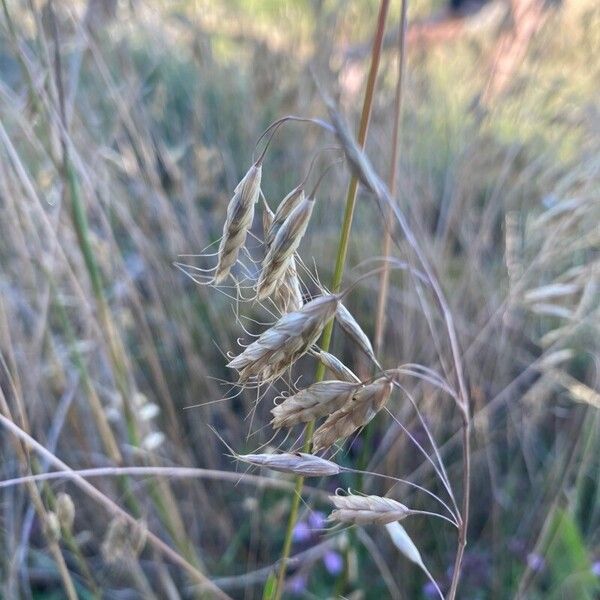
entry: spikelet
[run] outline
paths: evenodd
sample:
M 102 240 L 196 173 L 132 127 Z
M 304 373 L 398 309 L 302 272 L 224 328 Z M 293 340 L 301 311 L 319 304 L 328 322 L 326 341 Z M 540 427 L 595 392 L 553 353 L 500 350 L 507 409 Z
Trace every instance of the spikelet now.
M 260 301 L 272 295 L 281 284 L 292 259 L 305 233 L 314 205 L 314 197 L 305 197 L 303 191 L 300 195 L 298 203 L 285 220 L 270 243 L 268 252 L 263 262 L 262 268 L 257 287 L 257 296 Z
M 354 393 L 360 385 L 343 381 L 323 381 L 311 385 L 307 388 L 287 398 L 271 410 L 273 417 L 271 424 L 276 429 L 284 427 L 288 428 L 300 423 L 306 423 L 321 417 L 326 416 L 339 409 L 350 400 Z
M 361 525 L 374 524 L 383 525 L 392 522 L 402 520 L 415 512 L 397 501 L 389 498 L 372 495 L 364 496 L 351 494 L 346 496 L 338 495 L 330 496 L 330 500 L 336 508 L 328 517 L 328 521 Z
M 276 471 L 295 474 L 306 477 L 327 476 L 339 474 L 341 470 L 339 466 L 331 461 L 325 459 L 314 455 L 300 452 L 289 453 L 271 454 L 267 453 L 263 454 L 256 454 L 236 455 L 236 458 L 244 462 L 258 466 L 266 467 Z
M 276 306 L 282 315 L 283 314 L 299 310 L 303 304 L 303 298 L 299 280 L 297 273 L 295 257 L 292 256 L 282 279 L 281 283 L 276 289 L 273 298 Z M 269 233 L 274 221 L 274 214 L 263 197 L 263 228 L 265 243 L 268 247 L 267 241 Z
M 273 219 L 268 231 L 265 234 L 265 242 L 267 246 L 271 245 L 279 229 L 290 214 L 304 197 L 304 190 L 302 185 L 299 185 L 288 193 L 278 206 L 273 216 Z
M 244 245 L 247 234 L 252 224 L 256 202 L 259 196 L 262 171 L 262 164 L 254 164 L 239 183 L 228 206 L 226 219 L 223 230 L 223 234 L 218 252 L 218 261 L 214 279 L 215 284 L 220 283 L 227 277 L 236 261 L 240 250 Z
M 251 378 L 255 378 L 258 382 L 269 382 L 282 374 L 316 342 L 325 326 L 334 316 L 339 300 L 338 295 L 323 295 L 317 297 L 304 305 L 301 309 L 284 315 L 241 353 L 230 361 L 227 366 L 238 371 L 240 384 Z
M 101 552 L 104 559 L 107 563 L 112 564 L 121 561 L 128 560 L 139 555 L 143 549 L 146 543 L 147 533 L 147 526 L 144 520 L 138 521 L 136 525 L 128 523 L 124 518 L 117 516 L 112 519 L 110 523 L 101 546 Z
M 319 361 L 341 381 L 344 381 L 354 383 L 360 383 L 360 380 L 356 374 L 339 360 L 338 358 L 328 352 L 322 350 L 312 351 L 312 353 Z
M 353 340 L 361 349 L 368 356 L 377 364 L 379 364 L 375 356 L 373 348 L 369 339 L 353 316 L 344 305 L 340 302 L 336 314 L 336 320 L 342 328 Z
M 270 229 L 273 223 L 274 218 L 274 214 L 265 199 L 261 194 L 262 200 L 262 206 L 263 208 L 262 213 L 262 217 L 263 235 L 266 245 L 266 239 L 268 235 Z
M 48 511 L 45 516 L 44 525 L 44 532 L 47 539 L 51 542 L 58 542 L 61 538 L 61 528 L 60 523 L 58 517 L 54 511 Z
M 318 452 L 328 448 L 339 439 L 346 438 L 359 428 L 367 425 L 389 399 L 392 389 L 392 384 L 387 378 L 382 377 L 367 385 L 358 389 L 347 404 L 329 416 L 326 420 L 315 432 L 313 440 L 313 451 Z
M 75 507 L 71 496 L 65 493 L 59 493 L 56 499 L 56 513 L 61 529 L 64 531 L 70 532 L 73 526 L 75 515 Z

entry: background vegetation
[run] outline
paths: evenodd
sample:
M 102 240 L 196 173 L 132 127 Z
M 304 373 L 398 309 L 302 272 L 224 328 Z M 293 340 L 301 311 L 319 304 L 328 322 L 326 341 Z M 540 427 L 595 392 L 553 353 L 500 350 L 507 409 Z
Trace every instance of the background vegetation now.
M 230 377 L 222 353 L 233 349 L 240 333 L 229 297 L 194 283 L 172 265 L 181 254 L 195 254 L 219 238 L 230 194 L 249 165 L 256 138 L 271 121 L 285 114 L 325 116 L 311 71 L 338 100 L 350 122 L 357 123 L 378 4 L 375 0 L 265 0 L 88 2 L 6 2 L 0 28 L 0 413 L 74 469 L 121 465 L 213 468 L 215 479 L 97 478 L 90 481 L 235 598 L 257 598 L 281 550 L 290 494 L 274 487 L 285 475 L 236 485 L 218 474 L 237 470 L 208 426 L 212 425 L 239 452 L 249 452 L 265 441 L 270 397 L 260 404 L 251 427 L 252 392 L 222 402 Z M 507 26 L 501 4 L 493 2 L 465 20 L 460 33 L 442 41 L 409 39 L 396 197 L 423 243 L 450 300 L 468 375 L 473 414 L 473 485 L 471 525 L 460 598 L 572 598 L 594 598 L 600 591 L 600 396 L 598 390 L 600 239 L 600 8 L 594 0 L 567 0 L 546 9 L 537 32 L 503 88 L 487 96 L 495 48 Z M 79 597 L 194 597 L 195 578 L 137 536 L 71 481 L 0 487 L 0 596 L 7 598 L 65 598 L 60 556 Z M 330 536 L 319 531 L 327 505 L 318 496 L 305 507 L 291 553 L 302 556 L 290 574 L 289 597 L 427 598 L 433 593 L 422 574 L 396 552 L 384 531 L 373 528 Z M 413 289 L 401 273 L 393 273 L 382 362 L 387 368 L 408 361 L 439 368 L 438 350 Z M 368 469 L 435 487 L 431 470 L 395 423 L 383 415 L 336 459 L 352 466 L 368 459 Z M 292 123 L 279 133 L 266 159 L 263 190 L 272 207 L 300 180 L 314 151 L 330 141 L 315 129 Z M 310 230 L 302 245 L 303 257 L 314 257 L 322 282 L 330 281 L 348 174 L 341 168 L 324 180 Z M 388 170 L 397 52 L 393 41 L 385 45 L 367 149 L 380 174 Z M 459 418 L 435 389 L 421 383 L 410 388 L 439 444 L 453 481 L 460 481 Z M 406 525 L 437 581 L 448 587 L 456 537 L 424 520 Z M 348 261 L 349 269 L 381 252 L 382 223 L 373 203 L 361 191 Z M 0 476 L 3 481 L 56 468 L 2 426 Z M 378 281 L 374 277 L 352 295 L 350 307 L 368 333 L 373 334 Z M 381 482 L 343 474 L 321 488 L 351 487 L 377 494 L 388 490 Z M 358 373 L 369 377 L 369 364 L 339 335 L 333 348 Z M 396 396 L 391 408 L 418 440 L 425 435 L 406 402 Z M 409 1 L 409 19 L 412 24 L 444 9 L 439 1 Z M 67 492 L 76 509 L 73 526 L 51 527 Z M 387 28 L 394 38 L 400 2 L 392 2 Z

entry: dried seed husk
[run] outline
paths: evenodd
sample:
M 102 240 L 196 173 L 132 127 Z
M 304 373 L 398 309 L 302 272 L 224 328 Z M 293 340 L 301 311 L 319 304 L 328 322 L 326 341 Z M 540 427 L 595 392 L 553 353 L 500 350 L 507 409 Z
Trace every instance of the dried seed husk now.
M 275 303 L 281 314 L 300 310 L 303 304 L 303 297 L 297 272 L 295 257 L 292 256 L 282 279 L 281 284 L 277 286 L 273 298 Z
M 273 223 L 274 218 L 274 214 L 265 199 L 262 195 L 262 206 L 263 208 L 262 213 L 262 217 L 263 235 L 266 245 L 266 240 L 270 229 Z
M 265 239 L 267 246 L 270 246 L 274 239 L 279 229 L 290 214 L 304 197 L 304 190 L 302 185 L 299 185 L 288 193 L 280 203 L 277 208 L 274 214 L 272 223 Z
M 338 358 L 328 352 L 321 350 L 312 352 L 316 358 L 340 380 L 355 383 L 360 383 L 360 380 L 356 374 L 339 360 Z
M 401 520 L 415 512 L 399 502 L 390 498 L 373 495 L 365 496 L 352 494 L 346 496 L 336 495 L 329 498 L 336 508 L 330 515 L 327 520 L 358 525 L 377 524 L 381 525 Z
M 360 384 L 338 381 L 325 381 L 315 383 L 293 395 L 287 398 L 271 410 L 273 417 L 271 424 L 276 429 L 284 427 L 288 428 L 301 423 L 306 423 L 330 414 L 340 408 L 349 401 Z
M 293 452 L 295 453 L 266 454 L 248 454 L 235 456 L 240 460 L 258 466 L 266 467 L 276 471 L 295 474 L 306 477 L 327 476 L 339 474 L 341 470 L 339 466 L 331 461 L 314 455 L 301 452 Z
M 317 452 L 327 449 L 339 439 L 345 439 L 358 429 L 369 423 L 389 399 L 392 389 L 392 384 L 387 378 L 382 377 L 369 384 L 359 388 L 354 394 L 348 403 L 338 410 L 330 415 L 326 420 L 315 432 L 313 440 L 313 451 Z
M 240 384 L 254 377 L 258 382 L 265 382 L 273 380 L 282 374 L 316 342 L 325 326 L 334 316 L 339 300 L 338 295 L 322 295 L 303 305 L 301 309 L 284 315 L 241 353 L 230 361 L 227 366 L 238 370 Z
M 226 219 L 223 230 L 223 235 L 219 246 L 217 266 L 214 277 L 214 284 L 221 283 L 229 274 L 231 269 L 237 260 L 238 255 L 245 242 L 249 230 L 253 221 L 255 205 L 259 197 L 262 172 L 262 165 L 253 164 L 239 183 L 228 206 Z
M 55 507 L 56 513 L 60 526 L 63 531 L 71 531 L 74 522 L 75 514 L 75 507 L 71 496 L 65 493 L 59 493 L 56 499 L 56 503 Z
M 269 245 L 269 249 L 263 263 L 261 272 L 257 286 L 257 296 L 259 300 L 263 300 L 273 294 L 282 282 L 292 259 L 305 233 L 314 205 L 314 198 L 306 198 L 302 192 L 299 201 L 279 229 Z
M 377 360 L 375 356 L 373 348 L 369 339 L 353 316 L 344 305 L 340 302 L 336 314 L 336 320 L 342 328 L 353 340 L 361 349 L 368 356 L 377 364 Z

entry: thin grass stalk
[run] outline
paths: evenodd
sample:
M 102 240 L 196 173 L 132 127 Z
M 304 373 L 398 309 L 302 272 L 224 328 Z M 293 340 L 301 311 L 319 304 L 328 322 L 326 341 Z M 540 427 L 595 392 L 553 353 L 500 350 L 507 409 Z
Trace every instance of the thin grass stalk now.
M 60 136 L 62 152 L 62 174 L 65 179 L 71 202 L 72 216 L 79 246 L 83 256 L 99 311 L 99 317 L 106 335 L 115 383 L 122 397 L 129 440 L 132 445 L 138 448 L 140 441 L 136 418 L 131 405 L 131 391 L 129 382 L 126 355 L 121 339 L 115 327 L 103 288 L 101 272 L 92 247 L 85 208 L 81 197 L 75 169 L 70 157 L 61 62 L 60 45 L 56 20 L 52 5 L 50 3 L 55 51 L 54 63 L 58 100 Z M 163 523 L 188 561 L 199 567 L 201 563 L 188 537 L 176 503 L 167 482 L 160 482 L 158 486 L 151 485 L 150 494 Z
M 331 117 L 334 122 L 338 136 L 344 145 L 347 156 L 353 168 L 373 194 L 383 215 L 391 210 L 399 226 L 399 232 L 390 228 L 390 233 L 398 245 L 400 244 L 400 232 L 414 252 L 425 274 L 433 292 L 444 320 L 449 340 L 455 374 L 458 384 L 458 398 L 455 398 L 462 419 L 463 465 L 463 494 L 457 554 L 448 598 L 453 600 L 456 595 L 466 543 L 469 517 L 470 495 L 470 414 L 469 397 L 464 373 L 462 356 L 452 313 L 445 295 L 426 254 L 419 243 L 404 214 L 395 203 L 386 185 L 377 175 L 362 148 L 352 137 L 347 127 L 335 109 L 331 99 L 327 99 Z
M 46 528 L 42 526 L 42 530 L 48 544 L 48 548 L 56 564 L 66 596 L 70 600 L 77 600 L 78 597 L 74 583 L 68 568 L 60 546 L 56 540 L 46 532 Z M 32 481 L 27 483 L 27 489 L 33 505 L 41 524 L 45 524 L 47 521 L 48 514 L 40 492 L 35 483 Z M 24 445 L 15 440 L 15 449 L 20 463 L 25 471 L 32 473 L 32 465 Z M 2 388 L 0 385 L 0 417 L 15 426 L 13 416 Z M 25 415 L 22 411 L 22 407 L 19 398 L 19 394 L 15 392 L 15 395 L 23 427 L 28 428 Z M 10 376 L 2 356 L 2 364 L 6 371 L 7 376 Z
M 220 598 L 224 600 L 231 600 L 229 596 L 225 593 L 192 564 L 152 532 L 143 527 L 138 521 L 107 496 L 70 468 L 71 467 L 57 457 L 10 419 L 0 413 L 0 425 L 2 425 L 24 444 L 36 452 L 59 470 L 69 473 L 74 482 L 79 488 L 106 508 L 111 515 L 122 518 L 138 532 L 142 528 L 148 542 L 159 552 L 176 564 L 185 569 L 194 581 L 205 591 L 211 593 L 213 598 Z M 0 387 L 0 401 L 3 397 Z
M 385 28 L 389 6 L 389 0 L 381 0 L 379 10 L 376 29 L 371 52 L 371 61 L 362 109 L 357 140 L 360 146 L 364 148 L 370 120 L 376 80 L 379 66 Z M 331 287 L 333 293 L 339 292 L 342 282 L 353 218 L 359 181 L 356 175 L 352 174 L 347 193 L 343 220 L 337 252 Z M 280 600 L 283 592 L 284 583 L 287 564 L 291 549 L 293 530 L 297 519 L 304 479 L 301 475 L 297 478 L 288 521 L 274 596 L 274 600 Z M 320 346 L 323 351 L 328 352 L 331 342 L 334 320 L 331 320 L 325 327 L 321 339 Z M 310 452 L 315 425 L 313 420 L 306 428 L 303 452 Z M 315 382 L 323 381 L 326 371 L 325 364 L 319 362 L 316 371 Z
M 405 43 L 408 0 L 402 0 L 399 28 L 398 61 L 398 69 L 394 105 L 394 117 L 391 148 L 391 154 L 388 178 L 388 188 L 394 197 L 396 185 L 402 102 L 402 97 L 404 74 L 406 59 Z M 375 336 L 374 342 L 376 355 L 380 354 L 383 343 L 383 337 L 386 315 L 386 306 L 389 288 L 390 266 L 386 259 L 391 254 L 392 238 L 387 228 L 384 228 L 384 237 L 382 249 L 382 256 L 384 257 L 383 268 L 380 279 L 379 295 L 376 315 Z

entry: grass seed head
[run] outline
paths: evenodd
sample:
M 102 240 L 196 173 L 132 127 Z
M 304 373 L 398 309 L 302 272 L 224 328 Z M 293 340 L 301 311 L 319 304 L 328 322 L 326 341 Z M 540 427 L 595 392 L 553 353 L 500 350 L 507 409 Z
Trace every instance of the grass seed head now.
M 283 276 L 281 283 L 277 287 L 273 296 L 274 301 L 281 314 L 300 310 L 303 304 L 303 297 L 299 278 L 297 273 L 295 257 L 293 255 Z
M 237 459 L 257 466 L 266 467 L 276 471 L 309 477 L 326 476 L 335 475 L 340 473 L 340 467 L 331 461 L 325 459 L 314 455 L 301 452 L 293 452 L 295 453 L 266 454 L 255 454 L 237 455 Z
M 292 259 L 305 233 L 314 205 L 314 199 L 306 198 L 302 192 L 299 202 L 281 226 L 271 243 L 263 264 L 257 287 L 257 296 L 260 301 L 272 295 L 283 280 Z
M 220 283 L 227 277 L 236 261 L 239 253 L 244 244 L 253 220 L 255 205 L 259 197 L 262 172 L 262 165 L 254 164 L 239 183 L 228 206 L 226 219 L 223 230 L 223 234 L 218 251 L 218 261 L 214 279 L 215 284 Z
M 265 237 L 265 241 L 268 246 L 270 246 L 274 239 L 279 229 L 290 214 L 301 201 L 304 197 L 303 185 L 299 185 L 288 193 L 278 206 L 273 217 L 273 220 L 268 232 Z
M 56 514 L 61 527 L 65 531 L 71 531 L 74 522 L 75 514 L 75 508 L 71 496 L 65 493 L 59 493 L 56 499 Z
M 348 402 L 360 384 L 338 381 L 324 381 L 313 384 L 307 388 L 287 398 L 271 410 L 274 418 L 271 422 L 272 426 L 276 429 L 284 427 L 288 428 L 300 423 L 306 423 L 330 414 L 340 408 Z
M 367 385 L 358 388 L 349 401 L 338 410 L 330 415 L 326 420 L 315 432 L 313 440 L 313 451 L 317 452 L 327 449 L 339 439 L 345 439 L 357 430 L 370 422 L 388 400 L 392 390 L 392 383 L 386 378 L 382 377 Z
M 338 380 L 354 383 L 360 383 L 359 377 L 345 365 L 336 357 L 328 352 L 327 352 L 321 350 L 314 353 L 314 354 L 322 364 L 336 376 Z
M 368 356 L 377 364 L 377 360 L 373 348 L 369 339 L 353 316 L 344 305 L 340 302 L 336 314 L 336 320 L 342 328 L 361 349 Z
M 345 496 L 341 495 L 336 495 L 329 497 L 335 508 L 327 520 L 334 522 L 353 524 L 358 525 L 377 524 L 381 525 L 402 520 L 414 512 L 409 508 L 397 501 L 389 498 L 372 495 L 366 496 L 350 494 Z
M 228 363 L 228 367 L 238 370 L 240 384 L 254 378 L 260 382 L 268 382 L 278 377 L 309 349 L 318 339 L 325 326 L 334 315 L 340 298 L 336 295 L 322 295 L 303 305 L 301 309 L 284 315 L 241 353 Z

